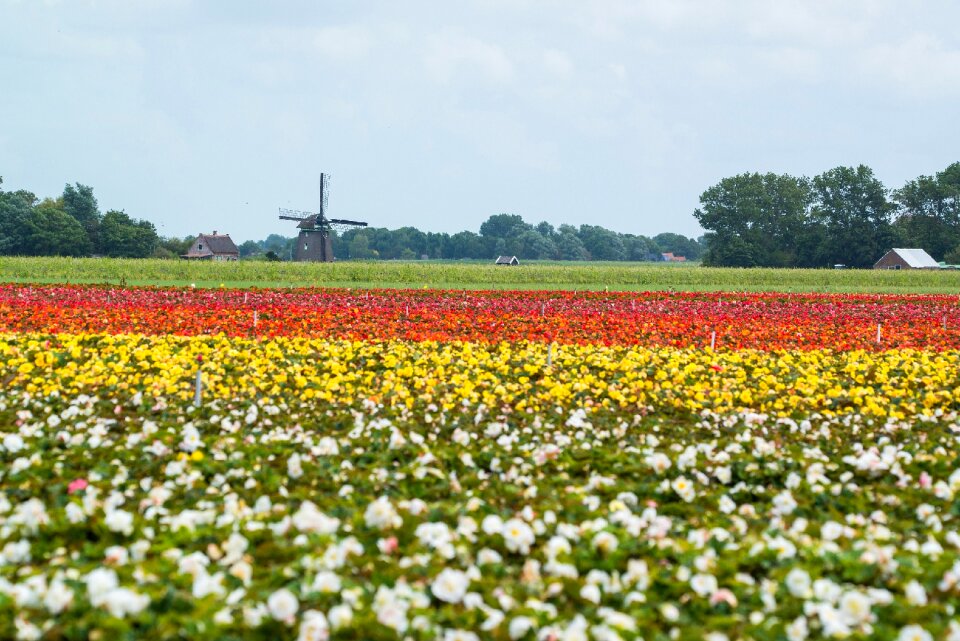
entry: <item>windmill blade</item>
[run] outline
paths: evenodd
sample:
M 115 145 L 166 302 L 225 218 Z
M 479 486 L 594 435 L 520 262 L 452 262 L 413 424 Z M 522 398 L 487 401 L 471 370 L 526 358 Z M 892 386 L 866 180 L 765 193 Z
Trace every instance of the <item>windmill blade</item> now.
M 321 218 L 325 218 L 326 212 L 328 211 L 329 189 L 329 185 L 331 178 L 330 174 L 321 173 L 320 181 L 321 195 L 321 201 L 320 214 Z
M 342 219 L 328 219 L 327 222 L 335 224 L 347 225 L 365 227 L 369 224 L 368 223 L 348 220 Z
M 303 220 L 312 216 L 316 216 L 317 214 L 307 211 L 296 210 L 283 208 L 279 208 L 280 219 L 289 220 Z

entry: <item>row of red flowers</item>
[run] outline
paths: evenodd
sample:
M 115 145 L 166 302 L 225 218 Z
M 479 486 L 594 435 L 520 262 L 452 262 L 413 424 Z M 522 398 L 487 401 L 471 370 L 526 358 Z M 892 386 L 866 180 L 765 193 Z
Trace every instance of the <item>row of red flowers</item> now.
M 82 332 L 163 334 L 300 335 L 364 339 L 453 340 L 553 340 L 576 343 L 708 346 L 714 339 L 718 348 L 791 348 L 876 349 L 897 348 L 960 349 L 960 298 L 954 296 L 853 295 L 761 293 L 686 293 L 668 292 L 612 293 L 553 291 L 501 291 L 298 289 L 207 290 L 187 288 L 119 288 L 95 286 L 48 286 L 0 285 L 0 332 Z

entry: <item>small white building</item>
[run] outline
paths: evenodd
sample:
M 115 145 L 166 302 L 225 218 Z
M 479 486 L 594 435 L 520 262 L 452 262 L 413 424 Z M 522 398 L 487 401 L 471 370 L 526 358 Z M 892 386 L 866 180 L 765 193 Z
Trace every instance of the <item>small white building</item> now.
M 498 256 L 495 262 L 496 265 L 511 266 L 519 266 L 519 259 L 515 256 Z
M 894 248 L 889 251 L 875 263 L 874 269 L 940 269 L 940 265 L 923 249 L 909 248 Z

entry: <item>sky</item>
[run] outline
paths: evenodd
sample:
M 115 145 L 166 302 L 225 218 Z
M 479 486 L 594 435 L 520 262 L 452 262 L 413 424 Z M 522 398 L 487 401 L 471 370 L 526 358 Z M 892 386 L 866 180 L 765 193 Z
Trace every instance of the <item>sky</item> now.
M 390 228 L 412 225 L 426 231 L 475 231 L 493 213 L 518 213 L 529 223 L 596 224 L 624 233 L 651 235 L 668 231 L 696 237 L 703 232 L 693 215 L 701 193 L 725 177 L 752 171 L 812 176 L 839 165 L 867 164 L 890 189 L 960 160 L 960 4 L 951 0 L 662 0 L 319 1 L 315 0 L 0 0 L 0 172 L 5 190 L 27 189 L 42 197 L 60 195 L 66 182 L 91 185 L 103 211 L 115 209 L 152 221 L 163 236 L 189 236 L 218 229 L 239 241 L 295 232 L 294 224 L 277 220 L 278 207 L 317 210 L 320 172 L 332 174 L 328 215 Z

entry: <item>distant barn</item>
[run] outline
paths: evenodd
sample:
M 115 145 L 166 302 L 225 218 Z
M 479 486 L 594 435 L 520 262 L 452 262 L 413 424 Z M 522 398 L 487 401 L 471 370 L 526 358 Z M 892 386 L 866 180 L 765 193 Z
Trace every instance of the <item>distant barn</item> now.
M 495 262 L 496 265 L 509 266 L 519 266 L 519 261 L 516 256 L 498 256 Z
M 940 265 L 923 249 L 916 249 L 894 248 L 889 251 L 874 264 L 874 269 L 939 269 Z
M 215 231 L 211 234 L 200 234 L 190 247 L 186 254 L 181 255 L 181 258 L 195 260 L 235 261 L 239 259 L 239 250 L 228 234 L 220 235 Z

